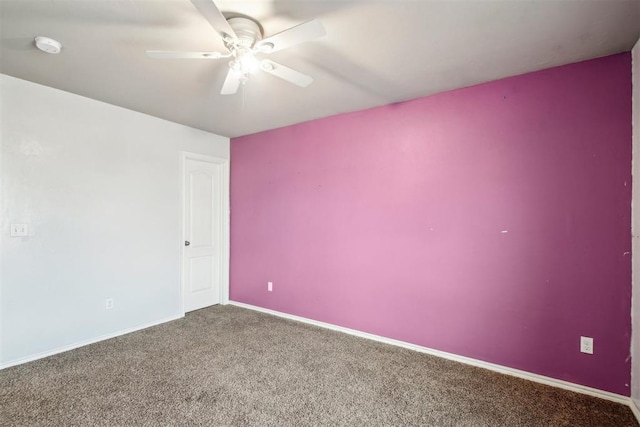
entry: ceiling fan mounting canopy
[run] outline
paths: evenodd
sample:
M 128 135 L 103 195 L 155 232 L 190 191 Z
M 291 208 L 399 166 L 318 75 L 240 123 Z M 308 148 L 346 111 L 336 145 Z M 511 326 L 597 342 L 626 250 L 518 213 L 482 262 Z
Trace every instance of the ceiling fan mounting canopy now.
M 319 20 L 311 20 L 265 38 L 259 22 L 245 15 L 226 18 L 212 0 L 190 0 L 221 38 L 229 53 L 211 52 L 183 52 L 161 51 L 147 51 L 147 55 L 153 58 L 186 59 L 206 59 L 233 58 L 229 63 L 229 69 L 220 94 L 232 94 L 236 93 L 240 85 L 246 83 L 250 75 L 262 70 L 277 77 L 301 87 L 305 87 L 312 83 L 313 79 L 309 76 L 282 65 L 266 59 L 260 61 L 255 54 L 266 54 L 280 50 L 326 35 L 325 30 Z
M 235 34 L 238 45 L 247 48 L 252 48 L 256 42 L 262 40 L 263 35 L 261 29 L 257 21 L 247 17 L 234 17 L 227 20 Z M 229 36 L 229 40 L 225 40 L 225 44 L 234 42 L 233 37 Z M 230 46 L 226 47 L 230 49 Z

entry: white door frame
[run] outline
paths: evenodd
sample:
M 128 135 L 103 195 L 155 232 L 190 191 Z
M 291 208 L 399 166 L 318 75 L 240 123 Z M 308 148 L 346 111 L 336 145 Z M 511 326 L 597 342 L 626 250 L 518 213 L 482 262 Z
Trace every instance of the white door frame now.
M 220 304 L 225 305 L 229 303 L 229 290 L 230 228 L 230 197 L 229 193 L 230 187 L 230 160 L 186 151 L 181 151 L 180 201 L 181 207 L 180 257 L 180 304 L 182 315 L 185 315 L 184 298 L 185 281 L 184 246 L 186 227 L 186 186 L 185 173 L 187 160 L 195 160 L 207 162 L 216 165 L 217 177 L 220 181 L 221 190 L 218 202 L 221 207 L 221 220 L 219 224 L 213 224 L 216 238 L 214 243 L 219 249 L 218 269 L 220 288 Z

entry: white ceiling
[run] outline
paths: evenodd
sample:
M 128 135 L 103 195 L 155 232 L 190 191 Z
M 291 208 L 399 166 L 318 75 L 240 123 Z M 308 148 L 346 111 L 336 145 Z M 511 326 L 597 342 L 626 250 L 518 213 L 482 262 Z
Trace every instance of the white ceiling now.
M 640 36 L 640 0 L 571 0 L 377 1 L 297 0 L 215 1 L 222 11 L 249 15 L 261 21 L 266 37 L 314 17 L 321 19 L 328 36 L 273 54 L 269 58 L 314 77 L 314 84 L 303 89 L 263 73 L 254 76 L 236 96 L 218 95 L 228 67 L 226 60 L 163 60 L 147 58 L 145 50 L 223 51 L 221 39 L 188 0 L 0 0 L 0 72 L 222 135 L 233 137 L 345 112 L 384 105 L 527 72 L 630 50 Z M 39 34 L 59 40 L 64 46 L 61 55 L 47 55 L 34 48 L 33 40 Z

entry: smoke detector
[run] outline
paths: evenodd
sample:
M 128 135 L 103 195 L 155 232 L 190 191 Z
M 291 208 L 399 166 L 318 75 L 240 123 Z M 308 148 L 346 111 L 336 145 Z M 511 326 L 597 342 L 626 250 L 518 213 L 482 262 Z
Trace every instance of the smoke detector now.
M 55 40 L 48 37 L 42 36 L 36 36 L 35 41 L 36 47 L 40 50 L 46 53 L 53 54 L 58 54 L 61 52 L 62 44 Z

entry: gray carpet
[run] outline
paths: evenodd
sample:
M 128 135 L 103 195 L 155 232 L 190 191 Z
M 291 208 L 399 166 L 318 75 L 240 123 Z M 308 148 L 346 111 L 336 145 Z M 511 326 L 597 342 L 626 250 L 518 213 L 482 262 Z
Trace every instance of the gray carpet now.
M 188 314 L 186 318 L 19 366 L 0 371 L 0 426 L 42 425 L 71 426 L 117 425 L 306 426 L 403 426 L 637 426 L 631 411 L 626 406 L 542 385 L 427 355 L 231 306 L 217 306 Z

